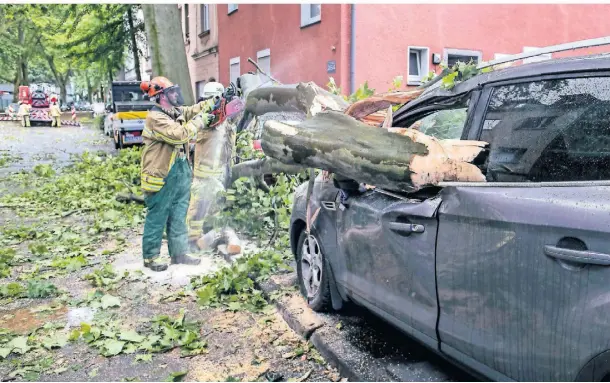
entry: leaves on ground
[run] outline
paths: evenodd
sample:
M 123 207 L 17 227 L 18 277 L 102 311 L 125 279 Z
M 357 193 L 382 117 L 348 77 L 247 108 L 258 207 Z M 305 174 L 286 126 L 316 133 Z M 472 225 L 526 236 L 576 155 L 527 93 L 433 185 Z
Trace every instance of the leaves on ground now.
M 185 376 L 187 375 L 188 371 L 180 371 L 178 372 L 174 372 L 170 373 L 168 377 L 163 381 L 165 382 L 177 382 L 182 381 Z

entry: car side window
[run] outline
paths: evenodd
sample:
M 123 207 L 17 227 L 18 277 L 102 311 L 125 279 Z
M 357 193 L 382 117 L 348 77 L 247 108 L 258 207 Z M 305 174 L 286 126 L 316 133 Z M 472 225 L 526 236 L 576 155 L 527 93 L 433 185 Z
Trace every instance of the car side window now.
M 588 77 L 535 81 L 496 87 L 492 91 L 480 139 L 490 144 L 486 176 L 489 182 L 542 182 L 610 180 L 610 77 Z
M 468 99 L 454 105 L 449 109 L 438 110 L 426 116 L 415 122 L 409 127 L 418 130 L 427 135 L 440 139 L 460 139 L 464 130 L 468 112 Z

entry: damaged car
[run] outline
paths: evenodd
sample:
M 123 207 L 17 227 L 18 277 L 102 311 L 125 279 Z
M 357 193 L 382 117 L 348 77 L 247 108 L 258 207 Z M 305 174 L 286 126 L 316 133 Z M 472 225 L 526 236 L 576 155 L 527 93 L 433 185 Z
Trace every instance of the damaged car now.
M 479 140 L 488 143 L 488 147 L 474 162 L 485 176 L 486 182 L 446 182 L 408 194 L 376 187 L 364 188 L 354 181 L 317 176 L 310 199 L 310 213 L 320 209 L 316 217 L 307 217 L 307 183 L 295 192 L 291 221 L 291 246 L 296 259 L 300 289 L 312 309 L 319 311 L 339 309 L 350 302 L 363 306 L 448 359 L 484 379 L 528 381 L 607 381 L 610 377 L 610 333 L 606 332 L 610 310 L 610 145 L 610 54 L 548 60 L 480 74 L 449 89 L 433 88 L 393 113 L 394 127 L 416 127 L 423 133 L 441 139 Z

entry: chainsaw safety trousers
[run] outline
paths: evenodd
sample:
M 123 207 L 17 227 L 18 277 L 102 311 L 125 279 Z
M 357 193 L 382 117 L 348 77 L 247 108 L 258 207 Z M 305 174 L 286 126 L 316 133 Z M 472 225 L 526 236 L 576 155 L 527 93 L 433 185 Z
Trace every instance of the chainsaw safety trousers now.
M 190 193 L 192 173 L 187 161 L 184 157 L 178 157 L 175 161 L 168 174 L 163 185 L 159 191 L 152 193 L 148 193 L 145 197 L 145 202 L 148 210 L 145 221 L 142 248 L 144 260 L 156 259 L 160 253 L 164 229 L 167 234 L 169 255 L 172 259 L 186 255 L 188 248 L 188 233 L 186 218 L 190 200 Z

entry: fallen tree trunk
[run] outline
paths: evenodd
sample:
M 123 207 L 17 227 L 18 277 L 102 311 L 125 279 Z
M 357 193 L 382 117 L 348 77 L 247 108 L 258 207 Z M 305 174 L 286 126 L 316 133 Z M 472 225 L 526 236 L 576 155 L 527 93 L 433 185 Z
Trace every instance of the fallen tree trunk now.
M 411 192 L 428 185 L 434 185 L 441 181 L 486 181 L 481 172 L 475 165 L 462 161 L 466 159 L 472 160 L 483 150 L 486 144 L 474 141 L 453 141 L 445 143 L 411 129 L 407 129 L 399 134 L 382 129 L 373 129 L 365 124 L 340 112 L 329 111 L 320 113 L 314 117 L 296 126 L 292 126 L 274 121 L 265 122 L 262 138 L 262 147 L 265 154 L 289 165 L 298 165 L 326 170 L 354 180 L 386 189 Z M 460 153 L 459 159 L 454 159 L 449 156 L 453 153 Z M 454 146 L 462 148 L 453 150 Z
M 349 105 L 345 100 L 321 88 L 312 82 L 295 85 L 285 85 L 263 86 L 254 90 L 250 91 L 246 100 L 246 111 L 256 116 L 261 116 L 267 113 L 278 112 L 300 112 L 309 116 L 313 116 L 321 111 L 329 109 L 339 111 L 345 110 Z
M 233 166 L 232 169 L 232 175 L 231 182 L 243 177 L 258 177 L 265 174 L 281 173 L 294 174 L 298 173 L 306 169 L 306 168 L 300 165 L 285 164 L 273 158 L 267 157 L 266 158 L 246 161 Z

